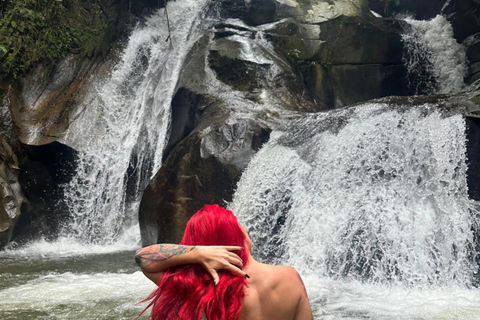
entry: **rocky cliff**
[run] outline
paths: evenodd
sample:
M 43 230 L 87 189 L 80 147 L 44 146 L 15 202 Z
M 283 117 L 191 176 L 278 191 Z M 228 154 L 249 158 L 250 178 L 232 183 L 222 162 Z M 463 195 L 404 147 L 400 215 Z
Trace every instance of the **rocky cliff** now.
M 238 180 L 252 157 L 269 138 L 271 131 L 297 113 L 314 112 L 347 106 L 367 100 L 391 96 L 408 96 L 414 93 L 409 85 L 404 58 L 404 43 L 401 36 L 409 28 L 405 22 L 394 18 L 394 14 L 409 12 L 420 18 L 431 18 L 442 11 L 452 23 L 457 41 L 465 44 L 469 65 L 468 84 L 480 78 L 479 35 L 478 4 L 475 0 L 437 1 L 430 6 L 414 1 L 400 1 L 398 5 L 391 1 L 267 0 L 219 0 L 209 4 L 206 20 L 207 28 L 188 54 L 176 84 L 171 104 L 171 121 L 169 135 L 163 155 L 163 164 L 146 189 L 140 207 L 139 217 L 143 244 L 165 241 L 178 241 L 188 217 L 205 203 L 226 203 L 230 201 Z M 3 201 L 0 206 L 0 246 L 9 241 L 12 236 L 28 236 L 37 234 L 35 221 L 52 235 L 66 214 L 62 199 L 61 185 L 65 184 L 75 170 L 75 150 L 82 150 L 82 145 L 67 145 L 66 135 L 72 123 L 83 114 L 91 112 L 90 95 L 102 80 L 108 78 L 118 59 L 122 46 L 122 36 L 137 19 L 141 21 L 158 5 L 158 1 L 105 1 L 97 22 L 106 27 L 88 37 L 89 50 L 80 52 L 75 46 L 66 49 L 61 57 L 51 61 L 37 60 L 21 74 L 4 73 L 0 86 L 4 140 L 0 158 Z M 450 98 L 452 102 L 466 99 L 472 104 L 478 103 L 477 98 L 463 95 Z M 376 17 L 370 9 L 387 17 Z

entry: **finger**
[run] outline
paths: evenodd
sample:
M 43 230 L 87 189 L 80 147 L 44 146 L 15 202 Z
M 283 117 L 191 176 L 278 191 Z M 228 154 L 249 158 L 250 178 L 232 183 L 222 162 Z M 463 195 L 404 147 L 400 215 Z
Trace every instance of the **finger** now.
M 231 272 L 245 277 L 249 278 L 249 277 L 246 272 L 245 272 L 239 268 L 233 265 L 230 265 L 227 269 Z
M 238 268 L 242 268 L 243 266 L 243 262 L 241 258 L 234 254 L 232 254 L 227 256 L 227 261 L 232 264 L 238 267 Z
M 210 269 L 209 272 L 213 279 L 214 285 L 217 286 L 219 282 L 219 278 L 218 274 L 215 269 Z
M 240 246 L 223 246 L 223 248 L 229 251 L 236 251 L 241 250 L 244 248 Z

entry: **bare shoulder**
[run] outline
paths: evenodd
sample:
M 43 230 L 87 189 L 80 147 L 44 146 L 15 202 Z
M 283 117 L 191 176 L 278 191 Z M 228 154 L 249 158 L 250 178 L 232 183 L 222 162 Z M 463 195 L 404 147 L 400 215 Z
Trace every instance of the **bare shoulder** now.
M 303 283 L 299 274 L 293 267 L 289 266 L 280 266 L 266 265 L 267 269 L 272 281 L 278 285 L 287 289 L 288 290 L 292 290 L 295 292 L 299 291 L 303 293 L 304 287 Z

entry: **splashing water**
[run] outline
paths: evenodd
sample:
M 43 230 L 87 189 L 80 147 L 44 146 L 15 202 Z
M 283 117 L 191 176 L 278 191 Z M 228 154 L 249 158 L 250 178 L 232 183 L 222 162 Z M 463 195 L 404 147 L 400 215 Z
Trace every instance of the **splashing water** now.
M 63 232 L 63 236 L 72 236 L 83 243 L 109 244 L 114 243 L 128 230 L 138 229 L 136 215 L 140 196 L 152 175 L 159 169 L 170 120 L 170 103 L 187 54 L 200 35 L 200 25 L 208 1 L 185 1 L 169 3 L 168 7 L 172 28 L 173 49 L 169 50 L 169 43 L 164 41 L 169 36 L 164 11 L 160 10 L 134 31 L 118 65 L 109 80 L 105 81 L 93 95 L 86 111 L 71 126 L 65 140 L 67 144 L 82 147 L 77 163 L 77 171 L 71 182 L 65 188 L 66 199 L 71 213 L 71 220 Z
M 406 48 L 404 55 L 404 62 L 411 77 L 411 85 L 417 94 L 448 93 L 458 92 L 465 87 L 464 78 L 467 72 L 465 48 L 461 45 L 457 43 L 453 36 L 453 29 L 451 25 L 445 17 L 439 15 L 428 21 L 406 18 L 405 21 L 411 26 L 410 30 L 401 36 Z
M 465 146 L 465 123 L 461 115 L 444 117 L 431 106 L 404 111 L 389 110 L 383 105 L 370 104 L 360 108 L 341 111 L 333 117 L 329 114 L 302 118 L 287 133 L 279 134 L 258 153 L 240 181 L 232 206 L 252 232 L 254 243 L 261 244 L 257 252 L 263 259 L 275 258 L 295 265 L 305 272 L 336 278 L 346 277 L 375 283 L 397 282 L 409 285 L 436 285 L 452 283 L 471 284 L 474 268 L 470 252 L 473 248 L 473 236 L 470 230 L 474 221 L 472 214 L 473 205 L 467 196 Z
M 412 291 L 424 298 L 427 305 L 429 292 L 445 298 L 450 289 L 465 294 L 475 301 L 479 299 L 468 289 L 474 282 L 477 269 L 472 228 L 478 224 L 474 203 L 468 199 L 466 177 L 465 121 L 461 115 L 444 115 L 433 106 L 427 105 L 414 109 L 396 110 L 382 104 L 367 104 L 356 108 L 301 117 L 284 132 L 275 132 L 268 143 L 256 155 L 242 176 L 230 207 L 249 231 L 255 248 L 254 253 L 260 260 L 295 266 L 304 277 L 313 305 L 328 319 L 348 318 L 357 319 L 362 314 L 381 319 L 422 319 L 425 314 L 412 312 L 412 318 L 400 317 L 398 310 L 388 310 L 389 299 L 408 299 L 402 305 L 406 308 L 414 307 L 414 301 L 406 298 Z M 328 318 L 329 311 L 337 317 Z

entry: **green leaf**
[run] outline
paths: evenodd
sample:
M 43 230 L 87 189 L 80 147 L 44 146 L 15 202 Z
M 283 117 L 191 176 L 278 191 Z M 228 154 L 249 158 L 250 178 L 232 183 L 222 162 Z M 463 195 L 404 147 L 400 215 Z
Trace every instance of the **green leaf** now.
M 401 5 L 400 4 L 400 0 L 394 0 L 394 4 L 397 6 Z
M 8 54 L 8 50 L 5 46 L 1 45 L 0 46 L 0 51 L 1 51 L 6 54 L 7 52 Z
M 17 25 L 16 21 L 11 21 L 11 25 L 14 29 Z

